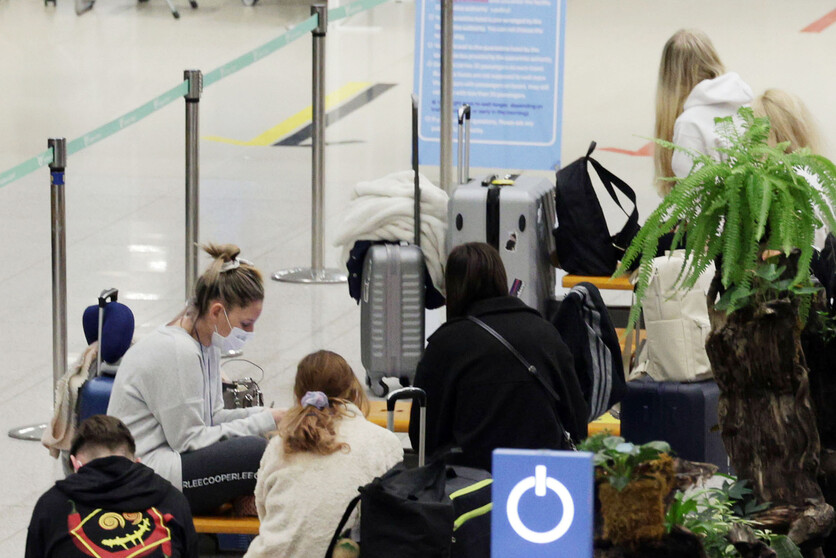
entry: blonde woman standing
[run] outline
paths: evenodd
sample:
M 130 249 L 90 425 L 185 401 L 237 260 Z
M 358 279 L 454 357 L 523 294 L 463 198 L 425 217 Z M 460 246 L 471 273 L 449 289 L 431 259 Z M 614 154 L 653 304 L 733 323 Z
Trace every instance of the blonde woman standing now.
M 768 143 L 773 146 L 783 142 L 789 142 L 788 153 L 803 147 L 809 148 L 813 153 L 819 153 L 822 147 L 820 133 L 811 113 L 799 97 L 780 89 L 768 89 L 755 99 L 752 105 L 755 115 L 761 117 L 765 116 L 769 118 L 771 126 Z
M 363 389 L 349 365 L 340 355 L 329 351 L 319 351 L 303 358 L 298 365 L 294 388 L 296 405 L 288 410 L 276 437 L 272 438 L 262 458 L 255 495 L 260 525 L 259 534 L 251 544 L 244 558 L 307 558 L 324 556 L 334 531 L 348 504 L 358 492 L 358 487 L 367 484 L 402 460 L 403 454 L 401 443 L 395 434 L 366 420 L 368 403 Z
M 684 29 L 676 32 L 665 44 L 660 64 L 656 100 L 656 113 L 655 136 L 700 153 L 716 157 L 719 140 L 714 128 L 714 118 L 731 116 L 742 106 L 750 104 L 753 99 L 752 89 L 734 72 L 727 73 L 710 39 L 700 30 Z M 662 196 L 670 192 L 674 183 L 663 179 L 674 177 L 686 177 L 694 164 L 686 153 L 663 148 L 657 145 L 654 154 L 656 188 Z
M 820 133 L 812 115 L 800 98 L 788 92 L 778 89 L 768 89 L 753 101 L 752 107 L 756 116 L 769 118 L 771 127 L 768 142 L 772 147 L 779 143 L 788 142 L 787 152 L 792 152 L 802 148 L 808 148 L 813 154 L 821 153 L 822 145 Z M 813 246 L 819 250 L 823 249 L 828 231 L 826 226 L 817 228 Z M 815 186 L 820 187 L 817 177 L 809 174 L 804 168 L 797 168 L 796 172 L 811 181 Z M 821 218 L 817 211 L 817 217 Z
M 121 419 L 129 428 L 136 441 L 136 456 L 184 493 L 194 514 L 206 514 L 235 497 L 252 495 L 256 481 L 257 468 L 267 442 L 263 435 L 275 428 L 283 413 L 279 410 L 257 407 L 242 409 L 224 409 L 219 361 L 222 352 L 240 348 L 251 336 L 262 309 L 264 292 L 261 274 L 250 262 L 239 258 L 238 246 L 209 244 L 203 248 L 214 260 L 196 283 L 194 295 L 186 309 L 169 323 L 159 327 L 128 350 L 119 367 L 107 413 Z

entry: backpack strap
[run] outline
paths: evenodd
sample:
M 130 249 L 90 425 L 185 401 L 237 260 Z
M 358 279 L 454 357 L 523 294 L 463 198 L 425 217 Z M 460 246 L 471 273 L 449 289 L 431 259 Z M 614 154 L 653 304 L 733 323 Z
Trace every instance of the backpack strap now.
M 599 162 L 591 158 L 591 154 L 595 147 L 595 142 L 592 142 L 586 157 L 596 171 L 604 186 L 611 198 L 628 217 L 627 221 L 621 230 L 612 237 L 612 243 L 622 256 L 626 249 L 639 229 L 638 219 L 639 219 L 635 192 L 629 185 L 602 166 Z M 624 194 L 632 203 L 634 207 L 631 213 L 627 212 L 622 205 L 615 192 L 616 188 Z
M 503 336 L 479 319 L 469 314 L 466 319 L 476 324 L 487 332 L 500 342 L 504 347 L 508 349 L 530 374 L 535 377 L 538 381 L 551 396 L 559 406 L 561 402 L 559 395 L 555 392 L 554 388 L 549 384 L 539 372 L 536 367 L 528 362 L 517 349 L 512 346 Z M 569 433 L 563 426 L 558 413 L 556 412 L 555 416 L 559 426 L 563 430 L 566 441 L 568 445 L 572 450 L 576 449 Z
M 356 495 L 349 503 L 337 527 L 326 552 L 325 558 L 331 558 L 334 550 L 342 532 L 351 514 L 354 510 L 361 499 L 361 495 Z

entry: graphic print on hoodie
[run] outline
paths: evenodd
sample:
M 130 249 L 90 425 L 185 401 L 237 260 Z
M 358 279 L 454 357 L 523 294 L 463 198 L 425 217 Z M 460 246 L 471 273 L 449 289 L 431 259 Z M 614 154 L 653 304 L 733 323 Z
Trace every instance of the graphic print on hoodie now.
M 111 456 L 94 460 L 80 468 L 78 472 L 58 482 L 40 498 L 34 509 L 27 539 L 26 558 L 167 558 L 196 557 L 198 544 L 188 504 L 184 496 L 167 481 L 143 465 L 118 456 Z
M 138 558 L 151 555 L 158 546 L 165 557 L 172 557 L 171 532 L 166 525 L 174 520 L 171 514 L 162 515 L 155 507 L 143 512 L 131 512 L 119 513 L 96 509 L 82 519 L 82 515 L 77 511 L 72 501 L 73 511 L 67 519 L 69 533 L 73 536 L 73 541 L 78 548 L 87 555 L 96 558 Z

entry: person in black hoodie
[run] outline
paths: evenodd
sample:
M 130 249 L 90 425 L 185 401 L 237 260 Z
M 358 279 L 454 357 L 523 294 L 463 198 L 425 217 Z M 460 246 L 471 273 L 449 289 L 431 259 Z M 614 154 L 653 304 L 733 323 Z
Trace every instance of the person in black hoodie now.
M 160 558 L 198 557 L 198 543 L 189 506 L 184 496 L 167 481 L 136 461 L 134 440 L 126 426 L 115 417 L 96 415 L 84 421 L 78 428 L 70 449 L 70 457 L 75 473 L 58 482 L 37 501 L 29 526 L 25 554 L 26 558 Z
M 445 272 L 447 296 L 447 321 L 430 337 L 424 354 L 417 368 L 414 384 L 427 392 L 426 425 L 426 448 L 428 456 L 459 447 L 462 453 L 449 460 L 460 464 L 490 470 L 493 450 L 497 448 L 568 449 L 564 431 L 576 442 L 586 437 L 588 410 L 574 368 L 573 357 L 555 327 L 518 298 L 508 295 L 507 276 L 498 251 L 485 243 L 469 243 L 455 247 L 449 255 Z M 496 331 L 532 365 L 556 393 L 559 403 L 504 345 L 467 316 L 475 316 Z M 409 432 L 413 447 L 418 447 L 419 407 L 413 404 Z

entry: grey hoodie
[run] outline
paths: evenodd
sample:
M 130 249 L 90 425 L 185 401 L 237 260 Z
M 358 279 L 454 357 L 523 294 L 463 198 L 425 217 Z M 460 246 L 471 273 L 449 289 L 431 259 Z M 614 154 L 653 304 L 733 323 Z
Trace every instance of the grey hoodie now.
M 136 456 L 157 473 L 182 491 L 182 469 L 180 453 L 204 448 L 216 442 L 232 437 L 264 434 L 276 428 L 271 411 L 260 407 L 230 410 L 223 408 L 222 387 L 219 366 L 219 350 L 214 347 L 203 347 L 183 329 L 177 326 L 161 326 L 127 351 L 118 370 L 108 408 L 108 414 L 121 419 L 130 430 L 136 441 Z

